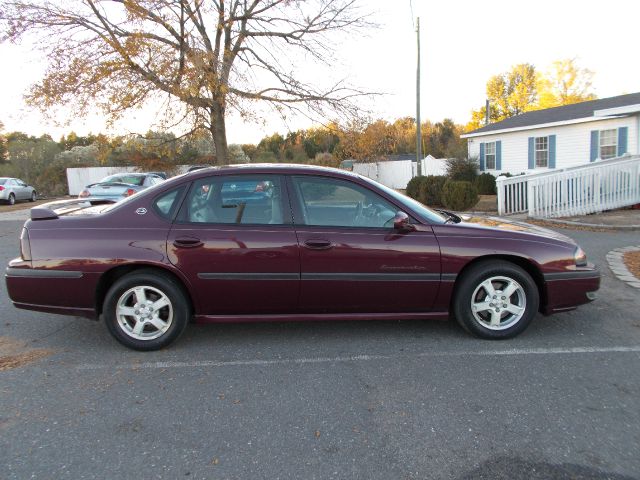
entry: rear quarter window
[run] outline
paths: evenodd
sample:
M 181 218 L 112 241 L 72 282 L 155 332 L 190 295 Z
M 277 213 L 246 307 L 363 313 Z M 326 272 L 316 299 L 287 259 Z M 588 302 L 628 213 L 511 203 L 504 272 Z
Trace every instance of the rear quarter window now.
M 156 198 L 153 203 L 153 207 L 157 214 L 168 220 L 172 219 L 178 207 L 179 200 L 181 199 L 184 187 L 180 187 L 165 193 Z

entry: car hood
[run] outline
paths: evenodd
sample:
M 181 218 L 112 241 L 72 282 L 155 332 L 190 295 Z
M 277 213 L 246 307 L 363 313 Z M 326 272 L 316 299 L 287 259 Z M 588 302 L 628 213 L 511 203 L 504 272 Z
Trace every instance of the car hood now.
M 574 240 L 567 236 L 552 230 L 542 227 L 524 222 L 506 219 L 505 218 L 489 216 L 468 216 L 464 215 L 460 217 L 462 221 L 460 224 L 470 228 L 489 229 L 507 232 L 513 232 L 537 236 L 548 239 L 552 239 L 573 244 L 577 244 Z

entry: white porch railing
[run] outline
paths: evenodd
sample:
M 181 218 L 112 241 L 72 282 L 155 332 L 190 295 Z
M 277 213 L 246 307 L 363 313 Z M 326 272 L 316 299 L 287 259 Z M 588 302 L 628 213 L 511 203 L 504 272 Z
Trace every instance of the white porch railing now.
M 556 217 L 588 214 L 622 207 L 640 203 L 640 156 L 626 156 L 565 169 L 506 178 L 501 176 L 497 180 L 498 214 L 503 215 L 527 212 L 530 217 Z

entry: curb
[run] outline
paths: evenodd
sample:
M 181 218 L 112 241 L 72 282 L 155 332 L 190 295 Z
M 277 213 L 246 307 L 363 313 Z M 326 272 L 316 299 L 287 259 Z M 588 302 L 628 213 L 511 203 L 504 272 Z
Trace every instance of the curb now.
M 577 226 L 591 228 L 596 228 L 614 230 L 627 231 L 631 231 L 640 230 L 640 225 L 620 225 L 600 224 L 596 224 L 555 219 L 535 217 L 529 217 L 535 220 L 561 225 L 573 226 Z
M 617 278 L 632 287 L 640 289 L 640 279 L 637 278 L 629 271 L 624 263 L 623 258 L 625 252 L 640 251 L 640 245 L 636 246 L 631 246 L 618 248 L 607 253 L 606 257 L 609 267 Z

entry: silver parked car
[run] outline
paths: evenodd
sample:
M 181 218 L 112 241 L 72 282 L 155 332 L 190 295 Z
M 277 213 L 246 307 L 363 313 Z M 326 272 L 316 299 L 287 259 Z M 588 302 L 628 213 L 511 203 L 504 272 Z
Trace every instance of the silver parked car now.
M 164 181 L 162 177 L 155 173 L 124 173 L 120 174 L 116 174 L 105 177 L 100 182 L 86 186 L 84 190 L 79 194 L 78 198 L 90 201 L 99 202 L 117 202 L 146 188 L 155 185 Z
M 16 201 L 21 200 L 27 200 L 34 202 L 37 198 L 37 193 L 34 187 L 28 185 L 20 179 L 8 177 L 0 177 L 0 200 L 11 205 L 15 204 Z

